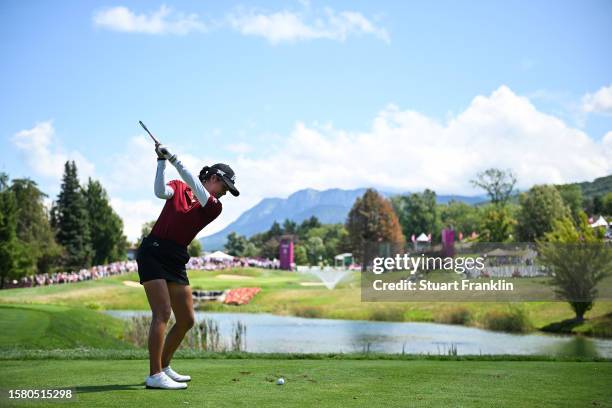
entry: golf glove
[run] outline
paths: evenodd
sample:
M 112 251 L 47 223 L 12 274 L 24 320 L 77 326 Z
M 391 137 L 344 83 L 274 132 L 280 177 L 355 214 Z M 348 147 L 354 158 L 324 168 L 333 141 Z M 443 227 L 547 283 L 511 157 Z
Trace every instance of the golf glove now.
M 157 146 L 156 151 L 159 151 L 158 156 L 160 152 L 162 156 L 163 157 L 167 159 L 173 164 L 176 160 L 176 155 L 173 155 L 168 149 L 168 148 L 162 145 L 158 145 L 160 146 Z
M 158 160 L 166 160 L 166 159 L 163 154 L 159 151 L 160 144 L 156 144 L 155 149 L 156 155 L 157 153 Z

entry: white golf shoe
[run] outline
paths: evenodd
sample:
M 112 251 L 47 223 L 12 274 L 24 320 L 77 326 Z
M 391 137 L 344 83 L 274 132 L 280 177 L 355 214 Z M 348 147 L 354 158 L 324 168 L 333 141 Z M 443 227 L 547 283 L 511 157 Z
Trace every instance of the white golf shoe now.
M 147 389 L 165 389 L 170 390 L 183 389 L 187 388 L 187 384 L 174 381 L 174 380 L 167 375 L 163 371 L 154 375 L 147 377 L 145 381 L 145 385 Z
M 165 374 L 173 380 L 177 382 L 187 382 L 191 380 L 191 377 L 187 375 L 182 375 L 172 370 L 170 366 L 169 366 L 162 369 Z

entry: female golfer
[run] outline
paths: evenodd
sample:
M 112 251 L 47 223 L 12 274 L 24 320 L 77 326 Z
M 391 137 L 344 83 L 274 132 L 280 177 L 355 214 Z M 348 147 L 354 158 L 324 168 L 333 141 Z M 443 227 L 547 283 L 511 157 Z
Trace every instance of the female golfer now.
M 226 164 L 216 164 L 210 167 L 206 165 L 201 171 L 198 178 L 194 178 L 178 159 L 176 155 L 171 154 L 166 146 L 156 145 L 158 160 L 154 189 L 156 196 L 167 201 L 151 232 L 141 243 L 137 253 L 138 273 L 152 311 L 152 320 L 149 333 L 148 344 L 150 363 L 150 374 L 145 381 L 146 388 L 169 389 L 181 389 L 186 387 L 191 378 L 177 373 L 169 367 L 171 359 L 186 333 L 194 324 L 194 314 L 191 291 L 186 271 L 186 264 L 189 259 L 187 247 L 199 232 L 222 212 L 222 206 L 219 200 L 228 190 L 235 196 L 240 195 L 234 184 L 235 178 L 234 171 Z M 184 181 L 172 180 L 166 185 L 164 175 L 166 160 L 173 164 Z M 164 333 L 172 311 L 176 321 L 164 340 Z

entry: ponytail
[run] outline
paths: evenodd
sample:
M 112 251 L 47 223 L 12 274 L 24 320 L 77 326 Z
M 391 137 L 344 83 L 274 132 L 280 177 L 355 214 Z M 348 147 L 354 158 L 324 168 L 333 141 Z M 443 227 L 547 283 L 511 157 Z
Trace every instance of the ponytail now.
M 199 179 L 203 182 L 210 178 L 211 174 L 211 167 L 209 166 L 204 166 L 201 170 L 199 174 Z

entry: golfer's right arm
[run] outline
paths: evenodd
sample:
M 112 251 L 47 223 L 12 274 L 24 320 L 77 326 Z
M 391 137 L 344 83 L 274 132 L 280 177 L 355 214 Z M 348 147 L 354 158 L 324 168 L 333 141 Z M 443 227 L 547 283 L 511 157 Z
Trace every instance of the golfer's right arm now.
M 154 189 L 155 195 L 159 198 L 164 199 L 168 199 L 173 197 L 174 191 L 171 187 L 165 184 L 165 176 L 164 174 L 165 170 L 166 160 L 158 160 L 156 176 L 154 184 Z
M 163 153 L 167 160 L 174 166 L 185 183 L 191 188 L 199 202 L 200 202 L 203 207 L 208 201 L 210 195 L 199 179 L 193 176 L 183 165 L 178 159 L 176 155 L 171 154 L 166 147 L 160 146 L 159 148 Z

